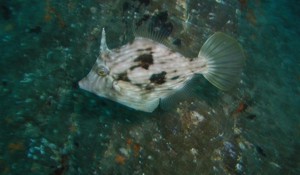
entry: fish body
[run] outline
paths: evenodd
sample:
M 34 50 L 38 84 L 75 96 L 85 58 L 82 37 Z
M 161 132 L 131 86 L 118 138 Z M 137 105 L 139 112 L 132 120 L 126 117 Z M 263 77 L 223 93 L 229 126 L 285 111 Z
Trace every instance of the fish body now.
M 155 110 L 161 101 L 174 94 L 185 86 L 188 81 L 192 79 L 195 74 L 202 74 L 213 84 L 221 89 L 226 90 L 231 88 L 236 82 L 237 77 L 240 72 L 244 61 L 244 57 L 242 49 L 234 39 L 222 33 L 218 33 L 209 38 L 202 48 L 197 58 L 191 59 L 184 56 L 161 43 L 151 39 L 143 37 L 136 37 L 133 42 L 127 44 L 119 48 L 109 50 L 106 43 L 105 32 L 103 28 L 100 49 L 100 54 L 91 70 L 86 77 L 79 81 L 79 87 L 95 94 L 99 96 L 104 97 L 122 104 L 134 109 L 147 112 L 151 112 Z

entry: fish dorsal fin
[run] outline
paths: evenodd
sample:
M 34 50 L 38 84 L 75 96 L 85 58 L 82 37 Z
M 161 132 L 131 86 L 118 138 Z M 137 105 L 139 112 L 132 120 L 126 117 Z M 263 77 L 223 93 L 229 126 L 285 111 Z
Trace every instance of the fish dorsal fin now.
M 106 33 L 104 28 L 103 27 L 102 32 L 100 46 L 100 50 L 99 55 L 101 56 L 98 56 L 97 61 L 97 63 L 101 63 L 101 65 L 104 61 L 104 63 L 111 58 L 110 57 L 110 56 L 112 52 L 109 49 L 106 42 Z
M 106 33 L 104 27 L 102 30 L 101 40 L 100 47 L 100 53 L 103 53 L 110 52 L 110 51 L 107 46 L 106 39 Z
M 151 20 L 150 18 L 150 20 L 146 22 L 141 24 L 142 25 L 136 26 L 134 24 L 133 28 L 134 36 L 137 37 L 142 37 L 151 39 L 167 46 L 168 46 L 171 44 L 168 39 L 169 34 L 170 36 L 170 31 L 162 26 L 155 26 Z

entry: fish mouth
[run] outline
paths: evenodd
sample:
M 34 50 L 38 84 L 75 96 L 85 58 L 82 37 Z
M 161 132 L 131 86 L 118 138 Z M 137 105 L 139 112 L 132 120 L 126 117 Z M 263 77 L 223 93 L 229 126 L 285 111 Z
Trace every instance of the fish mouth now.
M 84 90 L 89 91 L 91 90 L 91 87 L 87 84 L 89 84 L 87 80 L 85 78 L 81 80 L 78 82 L 79 87 Z

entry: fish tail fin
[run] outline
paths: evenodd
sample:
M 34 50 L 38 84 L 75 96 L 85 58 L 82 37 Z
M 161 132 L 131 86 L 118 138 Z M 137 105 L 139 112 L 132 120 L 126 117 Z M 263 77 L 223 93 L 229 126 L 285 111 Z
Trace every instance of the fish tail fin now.
M 235 86 L 239 80 L 245 60 L 243 49 L 235 39 L 221 32 L 218 32 L 214 34 L 205 42 L 200 51 L 198 57 L 204 59 L 205 64 L 205 68 L 203 72 L 201 72 L 206 79 L 212 84 L 218 88 L 222 90 L 229 90 Z

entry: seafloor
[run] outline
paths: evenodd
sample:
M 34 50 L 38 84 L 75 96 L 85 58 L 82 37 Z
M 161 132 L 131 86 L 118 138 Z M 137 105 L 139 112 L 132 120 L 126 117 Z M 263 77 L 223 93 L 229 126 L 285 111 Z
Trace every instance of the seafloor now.
M 1 0 L 0 9 L 0 98 L 0 149 L 0 174 L 7 175 L 31 174 L 36 175 L 52 174 L 57 175 L 93 174 L 106 175 L 154 175 L 245 174 L 273 174 L 300 174 L 300 57 L 299 50 L 300 0 L 278 0 L 274 1 L 262 0 L 176 0 L 172 1 L 146 0 L 87 0 L 83 1 L 73 0 Z M 190 98 L 180 99 L 167 109 L 159 109 L 152 113 L 139 112 L 82 90 L 78 88 L 77 82 L 86 75 L 94 63 L 99 51 L 100 31 L 104 26 L 107 33 L 107 40 L 109 48 L 116 48 L 133 40 L 133 25 L 140 24 L 149 19 L 153 26 L 161 30 L 176 45 L 175 50 L 189 57 L 196 57 L 203 42 L 216 31 L 222 31 L 236 38 L 244 48 L 247 59 L 245 67 L 238 87 L 229 92 L 222 92 L 212 86 L 202 77 L 196 77 L 195 87 Z

